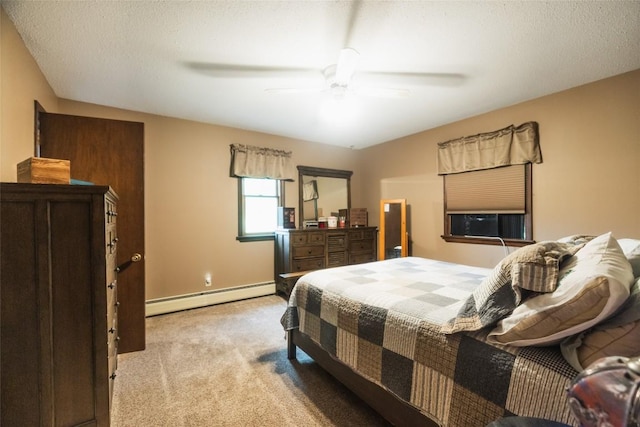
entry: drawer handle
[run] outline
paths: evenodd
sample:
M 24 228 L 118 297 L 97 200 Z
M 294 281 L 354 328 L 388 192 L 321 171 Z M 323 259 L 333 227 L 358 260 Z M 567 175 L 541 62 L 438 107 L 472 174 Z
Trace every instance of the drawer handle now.
M 130 258 L 130 259 L 123 263 L 118 266 L 116 270 L 117 272 L 121 272 L 130 267 L 133 263 L 137 263 L 143 259 L 143 256 L 139 253 L 134 253 Z

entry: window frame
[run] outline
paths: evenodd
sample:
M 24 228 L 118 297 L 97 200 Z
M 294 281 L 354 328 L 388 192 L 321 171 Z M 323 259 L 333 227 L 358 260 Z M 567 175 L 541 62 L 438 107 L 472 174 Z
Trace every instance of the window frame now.
M 535 242 L 532 238 L 533 234 L 532 203 L 532 163 L 527 163 L 524 168 L 525 180 L 524 178 L 525 192 L 525 210 L 524 217 L 525 239 L 503 238 L 484 236 L 460 236 L 451 234 L 451 227 L 450 214 L 447 209 L 446 175 L 443 176 L 443 201 L 444 205 L 443 209 L 444 229 L 444 234 L 440 237 L 447 242 L 476 244 L 493 245 L 503 245 L 514 247 L 520 247 L 528 245 Z
M 275 232 L 261 233 L 245 233 L 245 206 L 244 181 L 245 177 L 238 177 L 238 233 L 236 239 L 241 242 L 262 241 L 274 240 Z M 270 179 L 277 182 L 276 187 L 278 193 L 277 198 L 277 206 L 281 207 L 285 206 L 285 191 L 284 180 Z

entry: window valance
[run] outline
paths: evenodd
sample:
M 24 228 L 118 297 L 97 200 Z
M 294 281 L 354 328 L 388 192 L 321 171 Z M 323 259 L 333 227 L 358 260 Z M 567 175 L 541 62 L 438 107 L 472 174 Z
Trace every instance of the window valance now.
M 231 144 L 231 167 L 230 173 L 232 177 L 261 178 L 266 178 L 290 181 L 294 181 L 295 175 L 295 170 L 291 156 L 293 152 L 269 148 L 238 144 Z
M 438 174 L 441 175 L 494 168 L 503 166 L 530 163 L 542 163 L 542 158 L 539 145 L 538 130 L 537 122 L 528 122 L 516 127 L 514 125 L 495 131 L 438 143 Z
M 317 182 L 315 179 L 304 184 L 303 189 L 303 201 L 310 201 L 316 199 L 320 198 L 319 197 L 317 189 Z

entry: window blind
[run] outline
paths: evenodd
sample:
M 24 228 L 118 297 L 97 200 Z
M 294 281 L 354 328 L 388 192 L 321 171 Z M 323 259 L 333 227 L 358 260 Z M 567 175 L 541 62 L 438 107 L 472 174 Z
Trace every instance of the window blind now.
M 512 165 L 512 166 L 453 174 L 444 176 L 445 208 L 447 214 L 472 213 L 476 214 L 485 213 L 508 213 L 525 214 L 525 197 L 526 193 L 525 176 L 526 170 L 524 165 Z

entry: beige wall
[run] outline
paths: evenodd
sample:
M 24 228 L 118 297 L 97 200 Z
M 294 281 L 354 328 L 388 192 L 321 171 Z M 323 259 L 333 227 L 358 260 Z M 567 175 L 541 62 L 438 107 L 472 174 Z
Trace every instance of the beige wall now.
M 0 180 L 5 181 L 16 181 L 16 163 L 34 155 L 34 100 L 38 100 L 47 111 L 56 112 L 58 100 L 33 58 L 27 50 L 15 28 L 2 8 L 0 7 L 0 139 Z
M 543 162 L 533 166 L 533 239 L 540 241 L 577 233 L 597 234 L 612 230 L 615 236 L 640 238 L 640 70 L 628 73 L 457 122 L 363 150 L 361 160 L 367 167 L 363 171 L 365 205 L 369 206 L 372 218 L 377 222 L 378 208 L 377 201 L 381 198 L 406 198 L 410 208 L 410 224 L 414 255 L 484 266 L 493 266 L 503 255 L 502 249 L 476 245 L 444 242 L 440 237 L 443 232 L 442 178 L 436 174 L 436 150 L 438 142 L 498 129 L 513 124 L 517 125 L 527 121 L 538 121 Z
M 246 143 L 293 150 L 295 164 L 353 170 L 352 206 L 369 208 L 370 223 L 377 224 L 379 198 L 406 198 L 409 204 L 413 251 L 417 255 L 487 266 L 494 265 L 503 253 L 499 248 L 443 242 L 439 237 L 442 232 L 442 180 L 435 173 L 435 149 L 437 142 L 534 120 L 539 122 L 544 163 L 534 167 L 534 239 L 541 240 L 576 233 L 596 233 L 612 230 L 617 235 L 640 237 L 640 130 L 639 125 L 640 71 L 631 73 L 472 118 L 368 149 L 355 151 L 264 134 L 58 99 L 51 89 L 5 14 L 1 12 L 2 17 L 0 147 L 1 181 L 16 181 L 15 165 L 33 154 L 33 100 L 38 99 L 46 111 L 145 122 L 146 295 L 148 299 L 243 285 L 273 280 L 273 242 L 240 243 L 235 239 L 237 231 L 237 180 L 228 177 L 230 143 Z M 297 182 L 286 184 L 287 205 L 297 207 Z M 204 288 L 204 275 L 207 271 L 213 275 L 213 287 Z

